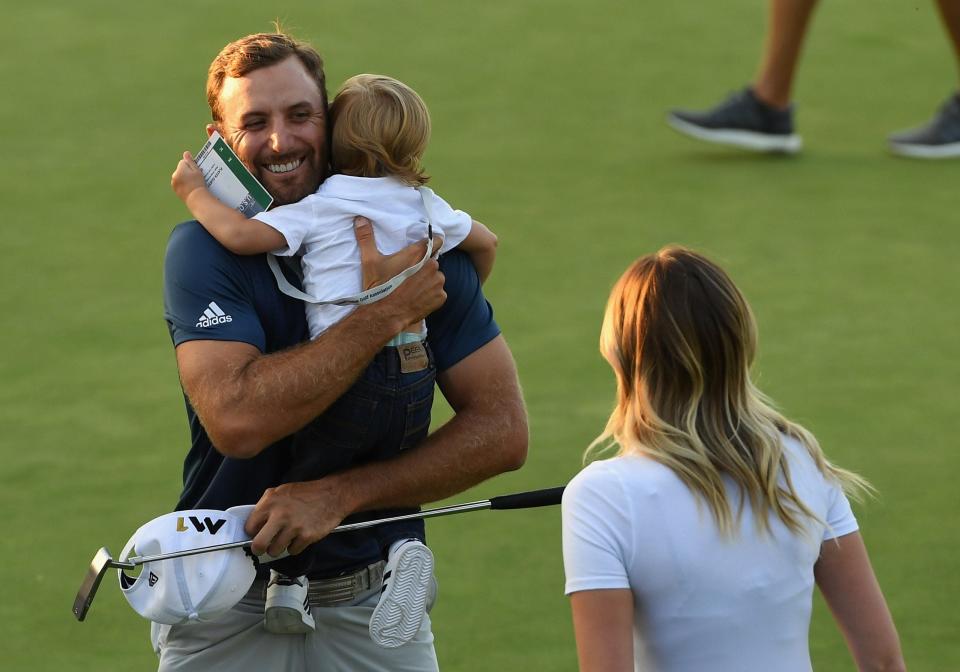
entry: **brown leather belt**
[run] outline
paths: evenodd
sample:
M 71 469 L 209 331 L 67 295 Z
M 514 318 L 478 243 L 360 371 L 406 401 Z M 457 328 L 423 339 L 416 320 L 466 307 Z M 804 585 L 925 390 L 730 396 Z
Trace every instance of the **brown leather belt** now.
M 344 606 L 353 603 L 362 595 L 379 589 L 382 583 L 385 561 L 381 560 L 368 566 L 340 576 L 320 579 L 309 578 L 308 596 L 311 607 L 331 607 Z M 256 578 L 246 595 L 247 598 L 265 600 L 268 580 L 264 578 Z

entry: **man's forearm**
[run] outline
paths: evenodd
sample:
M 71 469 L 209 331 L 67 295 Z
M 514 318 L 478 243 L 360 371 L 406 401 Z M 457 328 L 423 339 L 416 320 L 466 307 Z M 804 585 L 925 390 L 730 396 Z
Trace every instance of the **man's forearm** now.
M 376 354 L 397 331 L 396 326 L 376 305 L 359 309 L 311 342 L 286 350 L 256 358 L 238 371 L 237 384 L 247 413 L 251 415 L 251 423 L 263 426 L 266 431 L 265 442 L 271 443 L 298 430 L 323 412 L 351 386 Z
M 483 393 L 460 406 L 458 399 L 463 389 L 446 390 L 456 413 L 449 421 L 418 445 L 387 461 L 371 463 L 331 476 L 336 490 L 342 494 L 348 513 L 392 507 L 421 505 L 454 495 L 498 474 L 519 468 L 526 458 L 528 435 L 527 417 L 512 360 L 503 340 L 499 339 L 485 347 L 498 351 L 498 360 L 465 363 L 474 370 L 463 380 L 475 383 Z M 479 375 L 487 375 L 486 381 L 476 379 Z
M 441 388 L 456 414 L 448 423 L 415 447 L 407 449 L 393 459 L 369 463 L 310 482 L 288 483 L 267 490 L 247 522 L 246 532 L 256 536 L 252 548 L 256 554 L 270 548 L 277 551 L 287 548 L 294 554 L 325 536 L 348 515 L 360 511 L 401 506 L 414 506 L 448 497 L 499 473 L 521 467 L 525 459 L 528 439 L 526 415 L 513 361 L 503 339 L 499 337 L 439 376 Z
M 217 450 L 231 457 L 251 457 L 273 442 L 298 430 L 329 407 L 357 378 L 378 350 L 399 330 L 396 326 L 399 322 L 386 305 L 374 304 L 360 308 L 313 341 L 282 351 L 264 355 L 248 344 L 209 341 L 184 343 L 177 348 L 177 355 L 183 386 Z
M 383 300 L 359 308 L 311 343 L 265 355 L 248 343 L 215 341 L 188 341 L 177 346 L 177 360 L 183 387 L 213 443 L 221 453 L 233 457 L 252 457 L 277 440 L 299 429 L 324 411 L 354 382 L 378 350 L 407 324 L 422 318 L 440 306 L 446 298 L 436 260 L 432 260 Z
M 335 489 L 342 493 L 350 513 L 386 508 L 416 506 L 450 497 L 501 473 L 519 468 L 524 462 L 526 451 L 526 423 L 518 417 L 494 417 L 466 412 L 458 414 L 418 446 L 407 450 L 393 460 L 368 464 L 333 476 Z

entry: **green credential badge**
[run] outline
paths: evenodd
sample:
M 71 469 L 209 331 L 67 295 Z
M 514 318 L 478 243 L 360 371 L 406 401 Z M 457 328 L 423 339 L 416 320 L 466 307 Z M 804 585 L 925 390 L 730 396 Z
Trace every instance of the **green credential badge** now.
M 236 209 L 248 218 L 269 208 L 274 199 L 247 168 L 223 139 L 218 132 L 214 132 L 196 156 L 195 161 L 203 174 L 206 185 L 216 198 L 230 207 Z

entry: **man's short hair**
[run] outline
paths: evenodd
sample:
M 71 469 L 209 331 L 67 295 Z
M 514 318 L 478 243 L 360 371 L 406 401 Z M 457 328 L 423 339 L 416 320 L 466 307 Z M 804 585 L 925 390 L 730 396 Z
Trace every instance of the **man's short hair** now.
M 222 111 L 219 105 L 219 97 L 226 77 L 242 77 L 255 70 L 277 64 L 292 56 L 296 56 L 316 82 L 322 97 L 324 111 L 327 107 L 327 92 L 322 58 L 312 46 L 296 39 L 278 28 L 277 32 L 252 34 L 230 43 L 225 46 L 210 65 L 206 87 L 207 98 L 214 123 L 222 120 Z
M 424 102 L 413 89 L 395 79 L 380 75 L 361 74 L 348 79 L 337 94 L 330 108 L 332 131 L 331 149 L 334 171 L 342 174 L 363 177 L 392 176 L 412 186 L 421 186 L 429 180 L 422 167 L 421 160 L 429 140 L 431 129 L 430 115 Z

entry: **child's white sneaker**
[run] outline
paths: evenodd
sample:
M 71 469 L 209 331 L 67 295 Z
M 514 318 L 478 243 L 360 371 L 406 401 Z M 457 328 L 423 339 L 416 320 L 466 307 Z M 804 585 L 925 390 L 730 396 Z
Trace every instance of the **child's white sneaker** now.
M 304 634 L 315 631 L 315 623 L 311 613 L 308 595 L 309 582 L 306 576 L 290 577 L 271 570 L 267 588 L 264 619 L 264 626 L 267 631 L 277 634 Z
M 431 587 L 434 561 L 431 550 L 417 539 L 407 539 L 395 543 L 391 546 L 384 572 L 380 598 L 370 619 L 369 630 L 371 639 L 381 647 L 396 648 L 410 641 L 420 629 L 425 613 L 425 607 Z

